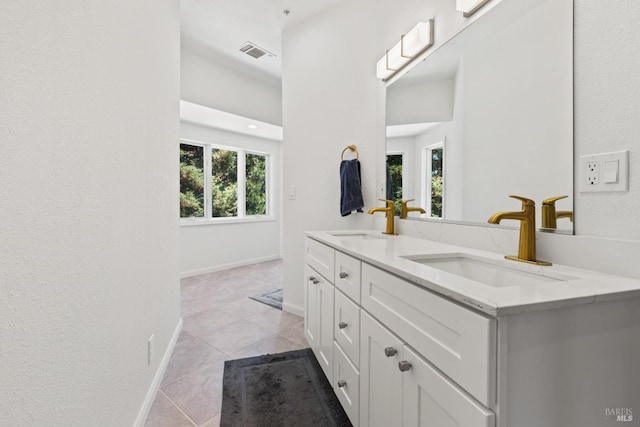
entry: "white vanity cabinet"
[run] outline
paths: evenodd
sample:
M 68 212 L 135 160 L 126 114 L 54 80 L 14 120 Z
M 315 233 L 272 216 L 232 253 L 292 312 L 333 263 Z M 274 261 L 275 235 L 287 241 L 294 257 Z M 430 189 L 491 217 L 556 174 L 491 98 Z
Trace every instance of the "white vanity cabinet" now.
M 501 256 L 404 236 L 380 238 L 373 242 L 322 232 L 309 232 L 307 240 L 307 296 L 305 312 L 305 334 L 332 383 L 336 395 L 355 426 L 520 427 L 612 427 L 637 421 L 640 404 L 640 284 L 638 280 L 562 266 L 540 269 L 515 264 L 511 270 L 540 276 L 537 281 L 493 287 L 486 279 L 439 273 L 435 266 L 428 269 L 410 263 L 407 254 L 466 254 L 470 257 L 481 257 L 497 265 L 504 262 Z M 321 278 L 315 286 L 308 277 Z
M 306 269 L 305 302 L 304 331 L 307 340 L 317 359 L 329 381 L 332 381 L 333 375 L 333 323 L 334 301 L 334 287 L 330 282 L 309 266 Z
M 423 425 L 481 427 L 494 427 L 495 414 L 483 405 L 491 405 L 495 400 L 495 320 L 463 308 L 415 285 L 314 240 L 307 238 L 306 263 L 305 335 L 344 409 L 354 426 L 413 426 Z

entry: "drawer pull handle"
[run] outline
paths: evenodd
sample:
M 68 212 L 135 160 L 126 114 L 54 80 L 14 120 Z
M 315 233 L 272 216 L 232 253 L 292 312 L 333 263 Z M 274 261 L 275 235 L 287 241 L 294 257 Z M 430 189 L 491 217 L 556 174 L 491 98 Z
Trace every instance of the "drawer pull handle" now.
M 342 279 L 344 279 L 348 277 L 348 273 L 344 272 L 340 272 L 339 277 Z
M 405 372 L 411 369 L 412 365 L 411 363 L 405 360 L 406 361 L 400 361 L 398 365 L 399 369 L 401 372 Z
M 397 354 L 397 350 L 395 348 L 391 347 L 388 347 L 384 349 L 386 357 L 390 357 L 394 356 Z
M 318 279 L 314 279 L 312 283 L 314 284 L 318 284 L 319 282 L 319 280 Z
M 338 326 L 340 330 L 341 329 L 344 329 L 349 325 L 345 322 L 339 322 Z
M 344 380 L 339 380 L 337 384 L 339 388 L 342 388 L 346 386 L 347 384 L 348 383 Z
M 309 276 L 308 280 L 313 282 L 314 281 L 317 279 L 313 276 Z

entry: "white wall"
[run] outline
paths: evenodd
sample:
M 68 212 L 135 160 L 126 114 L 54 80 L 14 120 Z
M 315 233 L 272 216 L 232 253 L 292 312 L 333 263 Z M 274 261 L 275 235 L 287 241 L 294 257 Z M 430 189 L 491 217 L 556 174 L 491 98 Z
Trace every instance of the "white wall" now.
M 304 231 L 312 229 L 342 229 L 370 227 L 372 217 L 363 212 L 344 217 L 340 217 L 339 204 L 340 197 L 339 168 L 341 151 L 348 145 L 356 144 L 359 148 L 366 209 L 378 204 L 375 189 L 376 175 L 384 177 L 383 161 L 384 155 L 384 106 L 378 96 L 383 86 L 375 77 L 375 65 L 377 61 L 375 8 L 371 7 L 369 0 L 348 0 L 304 22 L 283 32 L 283 116 L 284 138 L 284 188 L 296 186 L 296 200 L 284 200 L 283 245 L 285 292 L 285 309 L 302 312 L 303 298 Z
M 178 226 L 178 188 L 177 157 L 179 82 L 179 9 L 177 0 L 94 1 L 3 0 L 0 6 L 0 203 L 0 417 L 0 425 L 13 426 L 55 425 L 60 426 L 129 426 L 142 419 L 164 353 L 179 323 Z M 147 339 L 155 334 L 155 359 L 147 366 Z
M 637 24 L 640 17 L 640 2 L 634 1 L 612 2 L 602 2 L 595 0 L 575 0 L 574 32 L 575 36 L 575 160 L 577 165 L 580 156 L 597 153 L 624 150 L 630 150 L 629 193 L 576 193 L 575 216 L 575 234 L 601 237 L 640 240 L 640 221 L 637 216 L 640 209 L 640 111 L 640 85 L 637 77 L 640 73 L 640 29 Z M 575 178 L 579 180 L 579 168 L 575 168 Z
M 271 171 L 272 175 L 271 188 L 273 219 L 268 221 L 226 223 L 194 225 L 181 225 L 180 230 L 180 270 L 183 277 L 196 275 L 242 265 L 274 259 L 281 257 L 282 159 L 282 142 L 234 133 L 190 123 L 182 122 L 180 128 L 180 138 L 206 143 L 230 146 L 255 151 L 269 153 L 271 157 Z
M 260 79 L 241 71 L 231 69 L 227 66 L 216 63 L 214 59 L 199 54 L 183 46 L 181 52 L 181 99 L 226 112 L 276 125 L 282 126 L 282 88 L 280 83 L 277 79 L 266 76 Z

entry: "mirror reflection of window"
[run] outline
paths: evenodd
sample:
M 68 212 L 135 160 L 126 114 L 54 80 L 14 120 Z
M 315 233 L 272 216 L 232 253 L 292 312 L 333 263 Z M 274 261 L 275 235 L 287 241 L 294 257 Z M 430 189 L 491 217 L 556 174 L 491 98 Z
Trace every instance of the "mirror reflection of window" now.
M 387 166 L 387 198 L 394 201 L 394 216 L 400 215 L 401 209 L 401 203 L 403 195 L 403 153 L 397 154 L 387 154 L 387 158 L 386 162 Z
M 444 198 L 444 143 L 438 143 L 425 148 L 425 152 L 423 166 L 425 181 L 423 196 L 424 202 L 423 204 L 426 208 L 427 216 L 433 218 L 443 218 L 444 204 L 443 206 Z

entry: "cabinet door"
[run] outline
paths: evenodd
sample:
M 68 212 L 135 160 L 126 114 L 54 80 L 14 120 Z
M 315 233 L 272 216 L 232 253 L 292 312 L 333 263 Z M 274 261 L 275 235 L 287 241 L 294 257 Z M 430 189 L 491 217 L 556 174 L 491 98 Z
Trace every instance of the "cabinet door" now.
M 402 412 L 403 426 L 474 427 L 495 427 L 495 414 L 475 401 L 472 397 L 452 383 L 413 351 L 405 345 L 403 352 L 403 364 L 408 370 L 402 371 Z
M 317 359 L 330 382 L 333 383 L 333 345 L 334 337 L 333 333 L 334 315 L 334 286 L 322 277 L 317 285 L 317 307 L 319 316 L 317 338 L 317 344 L 315 348 L 312 347 L 316 355 Z
M 309 266 L 305 266 L 305 283 L 304 287 L 305 291 L 304 308 L 304 335 L 310 347 L 313 348 L 318 346 L 318 340 L 317 336 L 319 328 L 318 294 L 317 287 L 320 278 L 318 273 L 313 270 Z
M 496 393 L 495 387 L 496 369 L 496 320 L 463 307 L 419 286 L 370 265 L 362 264 L 362 307 L 443 372 L 468 391 L 487 407 L 494 405 Z
M 359 366 L 360 344 L 360 308 L 337 289 L 335 289 L 334 300 L 334 311 L 335 315 L 334 324 L 334 338 L 357 369 Z
M 402 342 L 390 332 L 365 312 L 361 310 L 361 347 L 360 370 L 360 421 L 362 426 L 382 427 L 401 426 L 402 396 L 402 376 L 398 369 L 398 363 L 402 354 Z
M 354 365 L 350 361 L 346 354 L 342 350 L 338 344 L 334 342 L 334 380 L 332 385 L 335 393 L 338 399 L 353 425 L 356 426 L 360 425 L 358 420 L 359 414 L 359 373 Z

